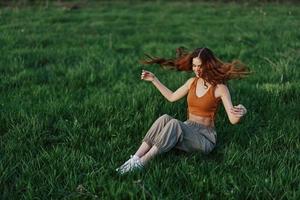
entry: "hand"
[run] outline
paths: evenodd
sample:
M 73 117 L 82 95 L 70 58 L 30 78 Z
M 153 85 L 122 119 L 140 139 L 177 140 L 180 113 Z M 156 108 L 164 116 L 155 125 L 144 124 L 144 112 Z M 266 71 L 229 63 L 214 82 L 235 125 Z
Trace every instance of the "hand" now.
M 144 70 L 142 70 L 141 79 L 147 81 L 153 81 L 155 77 L 156 76 L 152 73 L 148 71 Z
M 247 112 L 247 110 L 242 104 L 238 104 L 240 105 L 234 106 L 232 107 L 230 111 L 232 114 L 239 118 L 243 117 Z

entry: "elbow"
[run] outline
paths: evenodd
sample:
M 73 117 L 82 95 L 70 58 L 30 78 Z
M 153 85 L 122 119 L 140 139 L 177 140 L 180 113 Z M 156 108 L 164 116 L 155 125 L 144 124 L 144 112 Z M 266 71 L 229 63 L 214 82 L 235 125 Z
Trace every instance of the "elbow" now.
M 239 123 L 240 122 L 240 118 L 235 118 L 237 119 L 229 119 L 230 123 L 233 125 L 235 125 Z
M 171 95 L 167 98 L 168 101 L 172 103 L 172 102 L 176 101 L 174 97 Z
M 234 125 L 238 124 L 240 122 L 238 121 L 230 121 L 231 124 Z
M 168 101 L 172 103 L 172 102 L 176 101 L 174 99 L 170 98 L 168 98 Z

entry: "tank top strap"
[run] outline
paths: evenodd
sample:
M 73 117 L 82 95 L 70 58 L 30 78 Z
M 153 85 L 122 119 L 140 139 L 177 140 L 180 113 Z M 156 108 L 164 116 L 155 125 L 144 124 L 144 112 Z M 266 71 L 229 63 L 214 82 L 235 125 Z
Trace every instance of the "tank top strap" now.
M 212 101 L 213 99 L 216 105 L 218 104 L 218 101 L 219 99 L 215 97 L 215 92 L 216 86 L 211 85 L 211 95 Z M 212 121 L 215 121 L 215 117 L 216 113 L 217 110 L 215 110 L 212 114 L 211 112 L 211 116 L 210 116 Z
M 216 86 L 211 85 L 210 92 L 213 98 L 215 98 L 214 94 L 215 92 Z
M 195 78 L 192 83 L 190 87 L 190 89 L 192 89 L 196 88 L 197 80 L 200 78 L 196 77 Z

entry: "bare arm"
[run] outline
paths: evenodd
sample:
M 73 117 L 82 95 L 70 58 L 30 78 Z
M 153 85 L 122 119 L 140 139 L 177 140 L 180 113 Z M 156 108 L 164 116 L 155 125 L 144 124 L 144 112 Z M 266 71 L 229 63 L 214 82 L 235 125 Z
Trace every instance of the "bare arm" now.
M 220 84 L 217 87 L 215 92 L 216 96 L 217 97 L 221 97 L 222 101 L 226 111 L 228 117 L 230 122 L 233 124 L 237 124 L 246 113 L 247 112 L 246 108 L 242 105 L 240 104 L 237 106 L 233 106 L 231 99 L 230 93 L 226 85 Z
M 168 101 L 173 102 L 178 100 L 185 96 L 188 93 L 189 87 L 190 84 L 193 79 L 194 78 L 191 78 L 183 85 L 174 92 L 169 89 L 159 81 L 157 77 L 152 73 L 148 71 L 143 70 L 141 77 L 141 79 L 148 81 L 151 81 L 154 85 Z

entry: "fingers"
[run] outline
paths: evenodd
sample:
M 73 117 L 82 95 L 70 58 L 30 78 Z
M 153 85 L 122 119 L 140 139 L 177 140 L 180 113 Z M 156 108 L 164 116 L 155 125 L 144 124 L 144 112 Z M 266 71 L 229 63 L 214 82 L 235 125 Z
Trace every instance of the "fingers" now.
M 241 104 L 239 104 L 239 105 L 234 107 L 238 108 L 243 111 L 243 115 L 245 115 L 247 113 L 247 109 Z
M 142 74 L 141 75 L 141 79 L 143 79 L 149 74 L 147 72 L 143 70 Z
M 150 77 L 152 75 L 151 72 L 149 72 L 145 70 L 143 70 L 141 75 L 141 79 L 144 79 Z
M 240 107 L 237 106 L 235 106 L 231 108 L 230 111 L 231 113 L 237 117 L 241 117 L 245 115 L 246 113 L 246 109 L 243 109 L 245 108 L 238 106 Z
M 154 75 L 150 72 L 145 70 L 142 70 L 141 79 L 149 78 L 153 76 Z
M 240 108 L 232 107 L 230 110 L 231 113 L 233 114 L 237 114 L 241 113 L 241 109 Z
M 144 79 L 146 72 L 145 70 L 142 70 L 141 79 Z

